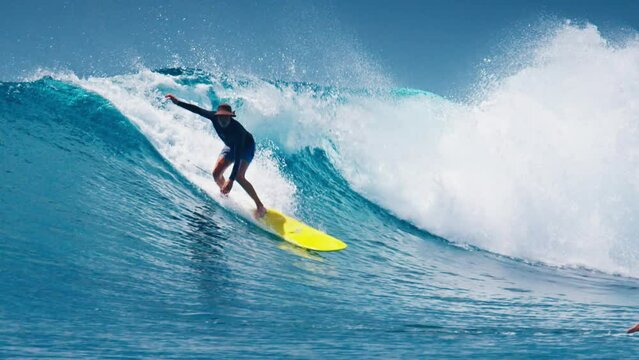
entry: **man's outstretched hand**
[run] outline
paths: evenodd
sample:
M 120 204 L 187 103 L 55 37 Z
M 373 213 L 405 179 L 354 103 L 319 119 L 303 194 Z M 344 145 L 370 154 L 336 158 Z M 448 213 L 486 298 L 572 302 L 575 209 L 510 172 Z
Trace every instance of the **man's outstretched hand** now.
M 178 100 L 174 95 L 170 94 L 166 94 L 165 97 L 167 99 L 168 99 L 175 104 L 177 104 Z

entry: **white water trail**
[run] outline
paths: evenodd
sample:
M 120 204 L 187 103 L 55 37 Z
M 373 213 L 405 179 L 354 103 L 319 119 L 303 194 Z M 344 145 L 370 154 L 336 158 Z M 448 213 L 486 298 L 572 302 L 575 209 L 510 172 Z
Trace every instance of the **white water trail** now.
M 136 74 L 107 77 L 92 77 L 81 79 L 69 74 L 62 75 L 62 80 L 70 81 L 109 100 L 114 106 L 136 125 L 160 153 L 165 158 L 184 176 L 223 205 L 249 218 L 255 204 L 237 183 L 228 198 L 222 196 L 210 173 L 220 152 L 224 145 L 215 133 L 209 120 L 199 116 L 172 104 L 163 98 L 165 92 L 171 92 L 181 98 L 205 108 L 212 108 L 207 94 L 217 85 L 198 84 L 194 85 L 180 85 L 173 77 L 143 69 Z M 295 209 L 295 185 L 283 175 L 280 163 L 268 147 L 257 151 L 255 158 L 248 170 L 246 176 L 255 187 L 263 203 L 268 206 L 291 214 Z M 238 121 L 243 122 L 242 116 L 238 116 Z

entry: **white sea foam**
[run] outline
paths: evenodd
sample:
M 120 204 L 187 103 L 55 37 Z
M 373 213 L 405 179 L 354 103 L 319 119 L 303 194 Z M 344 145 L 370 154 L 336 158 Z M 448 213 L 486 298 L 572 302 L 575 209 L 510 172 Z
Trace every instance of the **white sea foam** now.
M 472 244 L 498 253 L 558 265 L 583 266 L 621 274 L 639 275 L 633 266 L 639 258 L 639 102 L 639 42 L 631 39 L 623 45 L 610 46 L 594 26 L 578 27 L 566 25 L 537 46 L 528 66 L 502 79 L 479 102 L 467 105 L 450 103 L 437 98 L 419 97 L 383 105 L 349 103 L 337 115 L 345 122 L 356 116 L 357 137 L 343 139 L 340 147 L 343 172 L 356 189 L 404 219 L 454 241 Z

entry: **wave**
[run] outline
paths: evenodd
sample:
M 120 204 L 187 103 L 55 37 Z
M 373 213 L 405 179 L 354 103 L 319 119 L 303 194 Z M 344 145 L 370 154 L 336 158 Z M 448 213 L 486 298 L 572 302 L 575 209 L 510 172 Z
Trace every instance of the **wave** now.
M 219 76 L 191 69 L 142 70 L 138 73 L 118 76 L 78 78 L 72 74 L 52 74 L 56 79 L 79 86 L 105 98 L 138 128 L 163 157 L 188 180 L 224 204 L 205 169 L 210 169 L 222 146 L 207 122 L 162 100 L 166 91 L 207 108 L 226 100 L 237 108 L 239 120 L 257 136 L 259 152 L 247 175 L 268 205 L 295 214 L 303 205 L 283 159 L 306 149 L 321 149 L 352 189 L 405 221 L 456 243 L 472 245 L 496 253 L 550 265 L 583 267 L 638 277 L 633 265 L 639 256 L 639 247 L 634 235 L 639 228 L 636 218 L 639 183 L 636 98 L 639 80 L 639 44 L 633 38 L 622 44 L 610 44 L 593 25 L 579 26 L 565 24 L 533 47 L 526 65 L 495 80 L 468 101 L 453 101 L 425 91 L 409 89 L 358 89 L 246 77 Z M 234 211 L 250 208 L 251 201 L 239 191 L 234 193 Z M 350 195 L 338 192 L 335 197 Z M 316 178 L 320 184 L 328 179 Z

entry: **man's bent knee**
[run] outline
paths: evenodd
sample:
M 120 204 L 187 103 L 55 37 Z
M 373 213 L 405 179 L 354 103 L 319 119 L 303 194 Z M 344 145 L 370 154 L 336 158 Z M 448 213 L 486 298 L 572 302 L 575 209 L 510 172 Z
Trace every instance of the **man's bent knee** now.
M 247 184 L 245 183 L 249 183 L 248 182 L 244 176 L 237 176 L 236 179 L 236 181 L 242 185 Z
M 222 177 L 223 173 L 222 169 L 216 169 L 212 172 L 212 176 L 216 179 L 218 179 Z

